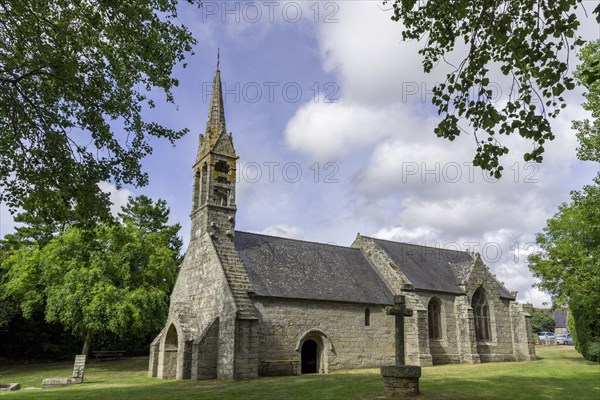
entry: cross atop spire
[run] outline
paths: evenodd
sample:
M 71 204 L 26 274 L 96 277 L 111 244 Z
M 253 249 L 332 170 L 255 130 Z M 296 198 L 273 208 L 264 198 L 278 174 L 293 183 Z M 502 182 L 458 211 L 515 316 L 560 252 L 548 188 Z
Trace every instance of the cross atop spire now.
M 226 132 L 226 127 L 222 91 L 222 85 L 221 83 L 219 66 L 220 60 L 220 51 L 218 51 L 217 67 L 214 78 L 211 98 L 207 123 L 206 132 L 207 136 L 217 136 L 222 132 Z

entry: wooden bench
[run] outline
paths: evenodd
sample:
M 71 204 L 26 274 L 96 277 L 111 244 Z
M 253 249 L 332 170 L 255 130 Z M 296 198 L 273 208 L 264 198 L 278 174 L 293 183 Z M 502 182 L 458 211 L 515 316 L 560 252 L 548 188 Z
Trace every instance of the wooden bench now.
M 292 375 L 296 375 L 296 373 L 298 368 L 299 360 L 288 359 L 286 360 L 266 360 L 260 361 L 262 367 L 263 373 L 263 375 L 268 375 L 269 365 L 272 364 L 288 364 L 292 367 L 291 368 Z
M 125 350 L 112 350 L 110 351 L 93 351 L 95 359 L 102 360 L 117 360 L 124 356 Z

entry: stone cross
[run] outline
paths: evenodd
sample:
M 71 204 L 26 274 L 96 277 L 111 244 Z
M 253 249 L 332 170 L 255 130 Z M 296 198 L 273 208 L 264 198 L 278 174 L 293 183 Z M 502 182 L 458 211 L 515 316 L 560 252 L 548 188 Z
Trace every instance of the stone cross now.
M 396 366 L 405 365 L 405 363 L 404 317 L 409 317 L 413 315 L 412 309 L 404 307 L 406 304 L 404 295 L 394 295 L 394 306 L 389 306 L 385 308 L 386 314 L 395 316 L 395 350 Z

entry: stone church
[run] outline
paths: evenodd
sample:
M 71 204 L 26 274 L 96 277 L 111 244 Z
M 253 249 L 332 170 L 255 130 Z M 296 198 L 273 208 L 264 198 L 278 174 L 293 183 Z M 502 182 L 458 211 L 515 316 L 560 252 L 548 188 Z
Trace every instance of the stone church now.
M 150 349 L 149 376 L 175 379 L 248 378 L 269 374 L 325 373 L 337 369 L 377 367 L 394 363 L 394 318 L 385 314 L 384 307 L 393 304 L 393 295 L 402 294 L 414 314 L 405 321 L 406 364 L 426 366 L 448 363 L 472 363 L 531 360 L 535 357 L 529 309 L 515 301 L 516 292 L 510 292 L 495 278 L 477 254 L 396 242 L 358 235 L 350 247 L 337 246 L 236 231 L 236 155 L 231 134 L 226 129 L 220 75 L 217 67 L 205 135 L 201 135 L 194 170 L 190 242 L 171 297 L 168 319 L 164 328 L 152 343 Z

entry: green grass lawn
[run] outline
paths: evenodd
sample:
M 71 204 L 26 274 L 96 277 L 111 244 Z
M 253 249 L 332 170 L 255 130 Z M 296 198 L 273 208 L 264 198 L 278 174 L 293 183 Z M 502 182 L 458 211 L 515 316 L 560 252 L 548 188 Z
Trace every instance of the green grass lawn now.
M 254 399 L 258 400 L 277 399 L 308 399 L 312 400 L 331 399 L 349 400 L 356 399 L 384 399 L 382 379 L 377 369 L 337 371 L 328 375 L 312 375 L 266 378 L 234 382 L 216 381 L 186 381 L 162 380 L 146 377 L 147 357 L 137 357 L 117 361 L 91 362 L 86 368 L 84 384 L 66 388 L 9 392 L 0 392 L 0 397 L 10 399 L 105 399 L 109 400 L 132 399 L 220 399 Z M 571 346 L 537 347 L 538 360 L 533 362 L 505 363 L 496 363 L 477 365 L 449 365 L 423 368 L 420 399 L 453 399 L 468 400 L 491 399 L 514 400 L 525 399 L 600 400 L 600 364 L 585 361 Z M 67 377 L 72 371 L 72 363 L 53 363 L 22 366 L 0 366 L 1 383 L 20 382 L 22 387 L 41 387 L 41 380 L 46 377 Z

